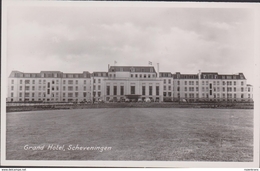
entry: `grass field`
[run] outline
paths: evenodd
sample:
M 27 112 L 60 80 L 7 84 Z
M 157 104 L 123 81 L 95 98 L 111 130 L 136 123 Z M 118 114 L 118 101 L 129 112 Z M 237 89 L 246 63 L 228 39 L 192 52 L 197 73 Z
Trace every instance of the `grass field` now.
M 7 114 L 7 160 L 124 160 L 139 161 L 143 160 L 150 161 L 156 160 L 163 161 L 253 161 L 253 110 L 219 109 L 201 109 L 155 108 L 114 108 L 104 109 L 84 109 L 22 112 Z M 76 151 L 66 150 L 62 151 L 40 150 L 24 150 L 24 146 L 28 144 L 28 145 L 33 146 L 53 144 L 65 145 L 66 148 L 70 145 L 89 146 L 101 146 L 112 147 L 111 151 Z

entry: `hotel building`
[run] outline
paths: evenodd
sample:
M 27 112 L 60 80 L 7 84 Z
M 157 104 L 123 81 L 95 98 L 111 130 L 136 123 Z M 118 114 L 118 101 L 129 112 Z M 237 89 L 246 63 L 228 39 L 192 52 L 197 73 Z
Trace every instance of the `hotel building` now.
M 129 99 L 144 99 L 149 98 L 159 102 L 166 101 L 187 101 L 191 102 L 198 101 L 253 101 L 253 86 L 248 84 L 243 73 L 227 75 L 221 75 L 216 72 L 200 72 L 196 74 L 182 74 L 179 72 L 174 73 L 168 72 L 159 72 L 159 65 L 156 73 L 154 66 L 108 66 L 108 72 L 96 72 L 90 73 L 86 71 L 82 73 L 63 73 L 59 71 L 42 71 L 39 73 L 25 73 L 17 71 L 12 71 L 8 79 L 8 94 L 7 101 L 11 102 L 24 101 L 68 102 L 96 101 L 101 100 L 106 102 L 111 101 L 115 101 Z

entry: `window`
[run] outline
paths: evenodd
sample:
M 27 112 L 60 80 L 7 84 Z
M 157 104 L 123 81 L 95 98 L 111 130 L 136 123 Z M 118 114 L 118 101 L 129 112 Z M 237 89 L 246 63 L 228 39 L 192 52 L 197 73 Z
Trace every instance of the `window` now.
M 30 95 L 30 93 L 25 93 L 25 97 L 29 97 Z
M 66 93 L 63 93 L 63 97 L 67 96 L 66 95 Z
M 66 89 L 65 85 L 64 87 L 63 85 L 63 91 L 67 90 Z
M 133 76 L 133 74 L 131 74 L 131 79 Z
M 164 79 L 164 84 L 166 84 L 166 79 Z
M 84 80 L 84 84 L 86 84 L 86 80 Z
M 145 95 L 145 86 L 142 86 L 142 95 Z
M 164 90 L 166 90 L 166 86 L 164 86 Z
M 30 90 L 30 87 L 29 86 L 25 86 L 25 90 Z
M 68 93 L 68 97 L 73 97 L 73 93 Z
M 106 89 L 107 95 L 110 95 L 110 86 L 107 86 Z
M 202 91 L 206 90 L 204 89 L 206 88 L 202 87 Z
M 63 84 L 66 84 L 66 80 L 63 80 Z
M 50 82 L 48 82 L 47 87 L 50 88 Z
M 102 89 L 101 88 L 100 84 L 99 86 L 98 84 L 98 90 Z
M 68 91 L 73 91 L 73 86 L 68 86 Z
M 131 86 L 131 94 L 135 94 L 135 86 Z
M 168 92 L 168 96 L 171 97 L 171 92 Z
M 11 93 L 11 97 L 13 97 L 13 93 Z
M 152 95 L 152 86 L 149 86 L 149 95 Z
M 86 86 L 85 85 L 83 89 L 84 89 L 85 92 L 86 90 Z
M 202 85 L 204 85 L 204 81 L 202 81 Z
M 117 86 L 114 86 L 113 90 L 114 88 L 114 95 L 117 95 Z
M 150 78 L 150 74 L 148 74 L 148 78 Z
M 219 81 L 217 81 L 217 85 L 219 85 Z
M 236 81 L 234 81 L 234 85 L 236 85 Z
M 78 86 L 76 86 L 75 89 L 75 91 L 78 91 Z
M 242 93 L 241 96 L 242 100 L 244 97 L 244 95 Z
M 13 81 L 12 79 L 11 84 L 14 84 L 14 80 Z
M 22 84 L 22 82 L 24 81 L 20 80 L 20 84 Z
M 56 81 L 52 80 L 52 84 L 55 84 L 55 82 Z
M 241 92 L 245 91 L 244 90 L 243 86 L 241 89 Z
M 58 85 L 56 88 L 57 92 L 59 89 Z
M 35 86 L 32 86 L 32 90 L 34 91 L 35 90 Z
M 199 89 L 200 88 L 196 87 L 196 91 L 199 91 Z
M 212 89 L 212 84 L 210 82 L 210 89 Z
M 22 93 L 19 93 L 19 97 L 22 97 Z
M 140 74 L 139 77 L 142 78 L 142 74 Z
M 12 85 L 11 88 L 12 92 L 14 89 L 14 87 Z
M 196 81 L 196 85 L 198 85 L 198 81 Z
M 248 87 L 248 92 L 250 92 L 250 87 Z
M 206 81 L 206 85 L 208 85 L 208 81 Z
M 184 85 L 187 85 L 187 81 L 183 82 L 186 84 Z
M 25 80 L 25 84 L 30 84 L 30 80 Z
M 100 81 L 102 80 L 98 79 L 98 83 L 102 82 Z
M 244 84 L 243 80 L 242 82 L 241 80 L 241 86 L 245 85 Z
M 168 84 L 171 84 L 171 79 L 169 79 L 168 82 Z
M 73 84 L 73 80 L 68 80 L 68 84 Z
M 20 91 L 22 91 L 22 86 L 20 86 Z
M 156 86 L 156 94 L 158 97 L 159 93 L 159 86 Z
M 234 87 L 234 92 L 236 92 L 236 87 Z
M 186 88 L 185 86 L 184 91 L 187 91 L 187 87 Z
M 78 92 L 75 92 L 75 97 L 78 97 Z
M 180 81 L 177 81 L 177 84 L 180 85 Z
M 120 86 L 120 95 L 124 95 L 124 86 Z
M 101 96 L 101 92 L 98 92 L 98 97 L 100 97 Z
M 46 84 L 46 80 L 43 80 L 43 84 Z
M 78 80 L 76 80 L 76 84 L 78 84 Z
M 166 92 L 163 92 L 163 96 L 166 97 Z
M 47 94 L 50 94 L 50 89 L 47 89 Z
M 34 97 L 34 93 L 32 93 L 32 97 Z
M 225 87 L 223 87 L 223 92 L 225 92 Z
M 93 89 L 94 90 L 96 90 L 96 86 L 94 84 Z

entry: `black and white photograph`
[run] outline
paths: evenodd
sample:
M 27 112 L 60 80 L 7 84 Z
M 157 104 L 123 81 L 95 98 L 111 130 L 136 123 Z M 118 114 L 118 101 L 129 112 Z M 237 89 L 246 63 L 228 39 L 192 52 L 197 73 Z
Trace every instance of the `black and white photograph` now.
M 185 3 L 163 2 L 103 2 L 29 1 L 25 2 L 11 1 L 3 1 L 2 29 L 1 116 L 1 164 L 9 166 L 81 166 L 104 167 L 236 167 L 250 168 L 259 167 L 259 47 L 259 33 L 260 29 L 259 4 L 223 3 Z

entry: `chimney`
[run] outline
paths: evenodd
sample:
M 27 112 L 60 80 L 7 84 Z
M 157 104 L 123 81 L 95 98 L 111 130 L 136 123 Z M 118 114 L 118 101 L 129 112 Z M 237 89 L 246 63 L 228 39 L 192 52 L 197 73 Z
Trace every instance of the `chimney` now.
M 108 70 L 109 72 L 110 65 L 108 63 Z
M 159 63 L 157 63 L 157 70 L 158 74 L 157 76 L 159 79 Z

